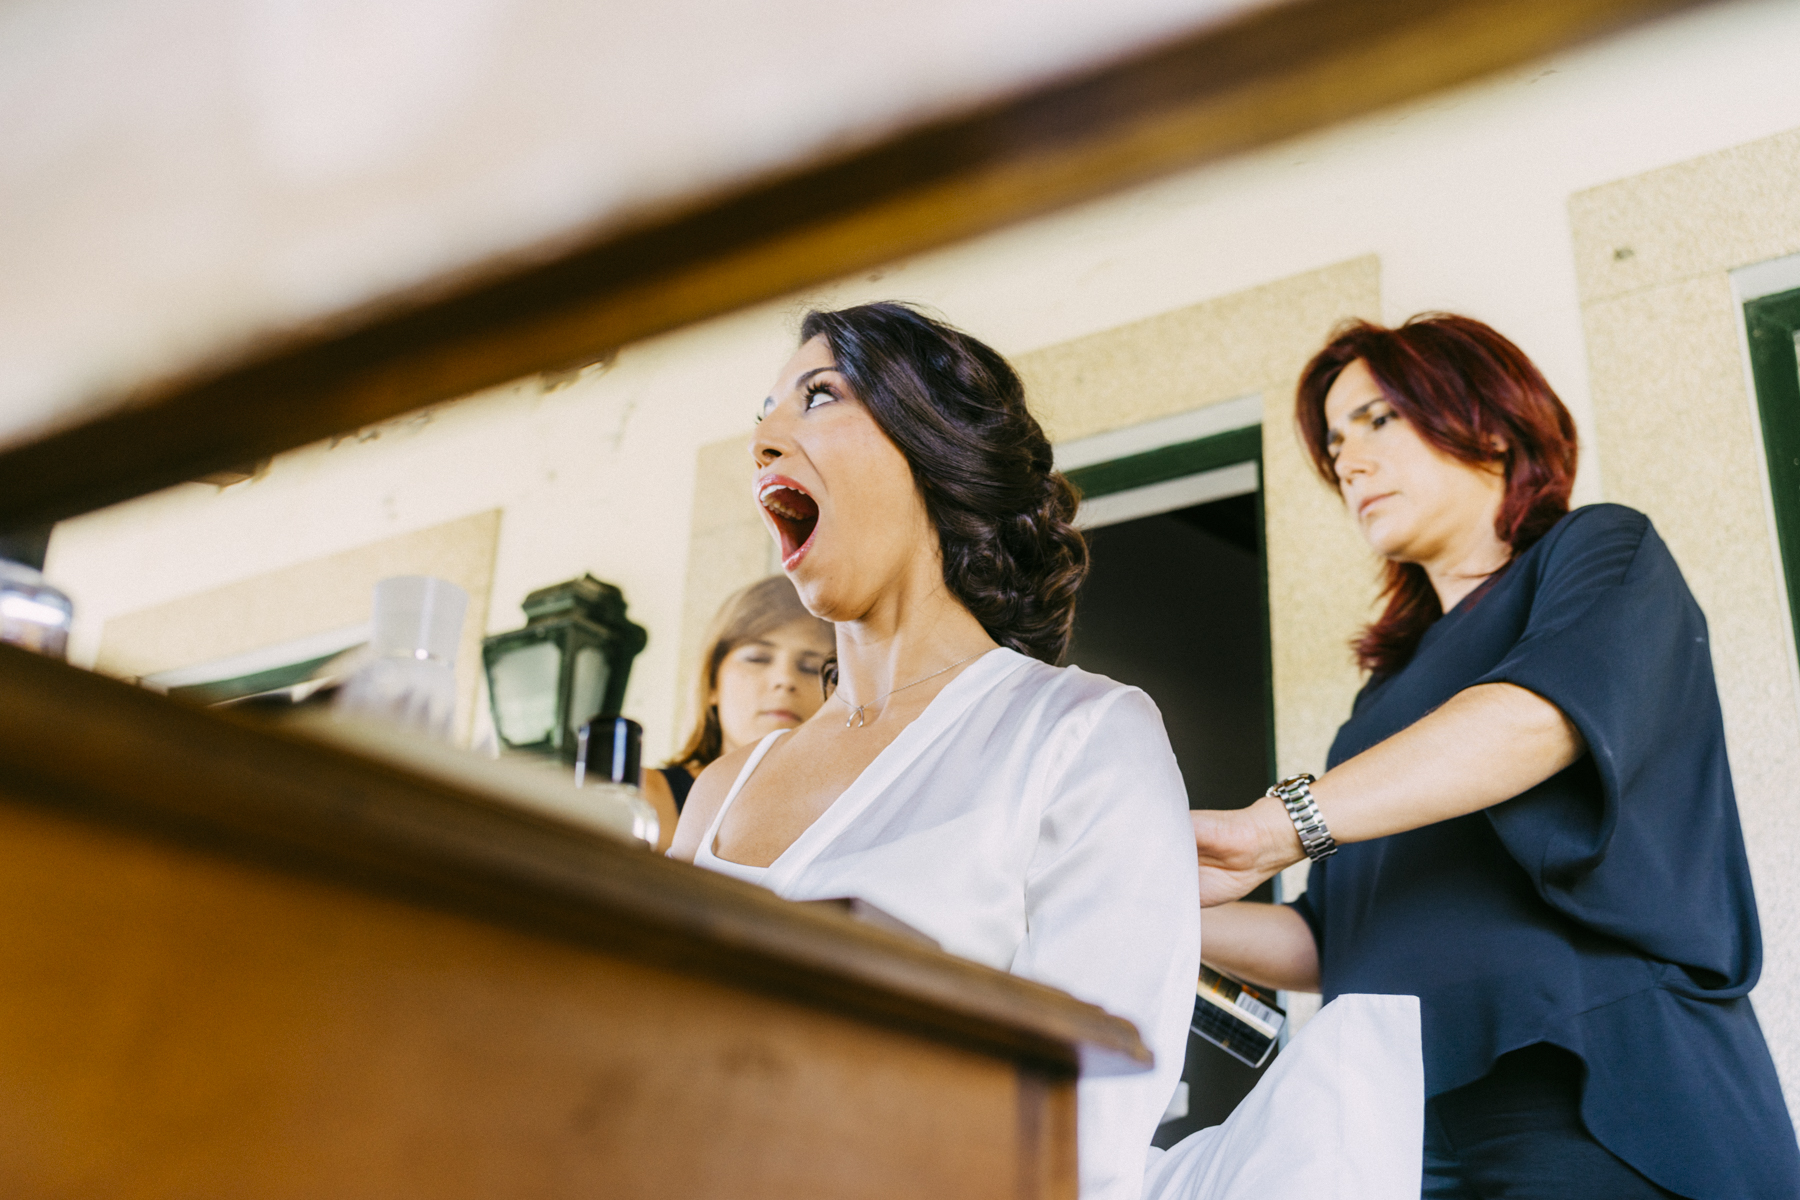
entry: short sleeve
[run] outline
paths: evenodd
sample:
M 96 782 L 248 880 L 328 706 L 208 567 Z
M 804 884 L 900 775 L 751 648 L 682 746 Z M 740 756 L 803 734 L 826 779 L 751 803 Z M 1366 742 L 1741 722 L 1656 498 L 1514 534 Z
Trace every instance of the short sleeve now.
M 1727 759 L 1705 622 L 1667 548 L 1643 514 L 1613 504 L 1581 510 L 1559 526 L 1535 561 L 1531 608 L 1522 634 L 1498 664 L 1475 683 L 1513 683 L 1552 702 L 1580 731 L 1589 752 L 1568 771 L 1486 812 L 1508 852 L 1528 872 L 1544 900 L 1573 920 L 1686 970 L 1683 990 L 1717 999 L 1744 993 L 1754 983 L 1760 964 L 1760 943 Z
M 1098 701 L 1086 731 L 1075 729 L 1065 765 L 1051 773 L 1038 818 L 1038 838 L 1026 877 L 1026 937 L 1012 966 L 1013 972 L 1050 984 L 1133 1022 L 1156 1057 L 1154 1071 L 1144 1074 L 1083 1079 L 1078 1086 L 1081 1200 L 1135 1200 L 1141 1189 L 1148 1147 L 1182 1072 L 1199 964 L 1198 873 L 1185 790 L 1158 711 L 1144 692 L 1121 688 Z
M 1306 923 L 1313 936 L 1315 944 L 1322 951 L 1324 943 L 1325 916 L 1324 912 L 1325 902 L 1324 880 L 1326 864 L 1321 860 L 1311 864 L 1308 874 L 1307 889 L 1292 901 L 1286 902 L 1287 906 L 1297 913 Z

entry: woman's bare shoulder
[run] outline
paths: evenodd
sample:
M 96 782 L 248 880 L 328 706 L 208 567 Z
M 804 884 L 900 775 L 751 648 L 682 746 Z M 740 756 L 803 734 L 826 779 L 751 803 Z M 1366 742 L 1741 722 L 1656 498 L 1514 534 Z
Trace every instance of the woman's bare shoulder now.
M 742 767 L 756 748 L 755 742 L 726 754 L 706 767 L 697 778 L 684 805 L 672 845 L 667 853 L 671 857 L 692 863 L 696 856 L 700 843 Z
M 640 790 L 643 796 L 656 811 L 659 822 L 658 852 L 666 852 L 672 843 L 672 839 L 679 822 L 679 813 L 672 790 L 660 769 L 648 768 L 642 771 Z

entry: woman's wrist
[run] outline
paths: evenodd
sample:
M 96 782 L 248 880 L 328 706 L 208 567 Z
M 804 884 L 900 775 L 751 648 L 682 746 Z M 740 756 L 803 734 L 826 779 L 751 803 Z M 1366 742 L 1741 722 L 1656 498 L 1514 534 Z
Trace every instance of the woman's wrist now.
M 1256 818 L 1261 833 L 1258 869 L 1271 877 L 1287 867 L 1307 859 L 1306 854 L 1297 829 L 1285 805 L 1274 796 L 1266 794 L 1250 806 L 1250 811 Z
M 1306 858 L 1298 833 L 1280 800 L 1266 794 L 1245 808 L 1223 811 L 1202 809 L 1191 812 L 1200 869 L 1200 897 L 1202 908 L 1240 899 L 1288 866 Z

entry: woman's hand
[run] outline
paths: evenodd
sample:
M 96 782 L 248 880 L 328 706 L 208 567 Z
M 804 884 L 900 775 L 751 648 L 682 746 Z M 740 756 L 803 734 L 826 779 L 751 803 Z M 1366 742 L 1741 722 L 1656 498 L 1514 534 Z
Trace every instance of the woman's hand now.
M 1190 815 L 1194 830 L 1200 869 L 1200 904 L 1205 908 L 1237 900 L 1287 866 L 1306 857 L 1296 831 L 1282 803 L 1266 795 L 1246 808 L 1237 810 L 1193 810 Z

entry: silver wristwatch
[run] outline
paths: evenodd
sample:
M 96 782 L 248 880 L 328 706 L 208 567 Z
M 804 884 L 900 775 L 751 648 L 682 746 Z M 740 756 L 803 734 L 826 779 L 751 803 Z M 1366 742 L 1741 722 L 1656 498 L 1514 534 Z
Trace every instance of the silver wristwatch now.
M 1338 846 L 1323 818 L 1309 787 L 1316 777 L 1308 773 L 1301 773 L 1275 783 L 1266 793 L 1282 803 L 1294 825 L 1304 851 L 1310 860 L 1319 861 L 1335 853 Z

